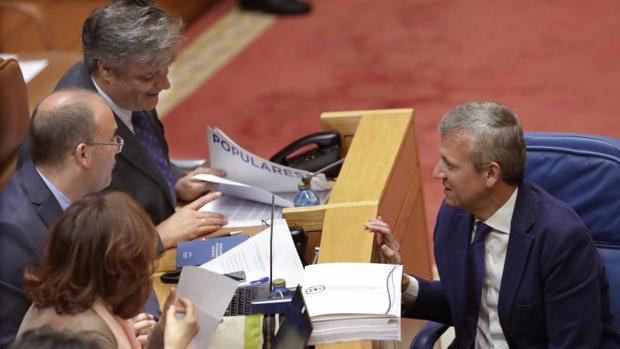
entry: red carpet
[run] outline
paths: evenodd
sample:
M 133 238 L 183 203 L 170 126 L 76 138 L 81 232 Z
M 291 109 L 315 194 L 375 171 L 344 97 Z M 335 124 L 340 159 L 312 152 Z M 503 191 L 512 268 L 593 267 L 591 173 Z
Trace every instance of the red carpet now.
M 469 100 L 492 99 L 505 103 L 519 112 L 526 130 L 549 130 L 597 133 L 620 138 L 620 118 L 616 117 L 620 93 L 619 42 L 616 37 L 620 30 L 620 2 L 613 0 L 586 2 L 575 0 L 504 1 L 462 0 L 315 0 L 313 13 L 305 17 L 281 18 L 244 52 L 224 67 L 164 119 L 172 154 L 176 156 L 207 156 L 205 125 L 209 124 L 221 128 L 243 146 L 263 156 L 268 156 L 290 141 L 304 134 L 319 130 L 319 114 L 324 111 L 412 107 L 416 109 L 416 123 L 427 206 L 428 223 L 431 228 L 442 196 L 440 187 L 430 176 L 437 154 L 436 124 L 443 114 L 455 105 Z M 191 35 L 209 24 L 218 11 L 211 11 L 189 31 Z M 232 6 L 232 0 L 226 0 L 221 6 Z

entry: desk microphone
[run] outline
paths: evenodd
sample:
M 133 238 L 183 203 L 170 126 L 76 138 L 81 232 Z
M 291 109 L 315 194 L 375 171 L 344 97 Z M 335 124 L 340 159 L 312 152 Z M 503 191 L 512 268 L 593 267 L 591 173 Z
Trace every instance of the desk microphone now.
M 269 254 L 269 283 L 270 299 L 271 297 L 271 293 L 273 290 L 273 231 L 274 221 L 275 201 L 275 197 L 272 193 L 271 213 L 270 226 L 270 231 Z
M 314 172 L 309 172 L 305 174 L 302 176 L 302 180 L 303 184 L 309 185 L 312 178 L 317 175 L 325 172 L 326 171 L 343 163 L 346 157 L 342 157 L 336 161 Z
M 252 301 L 251 305 L 253 313 L 270 314 L 280 314 L 285 312 L 287 307 L 291 300 L 291 297 L 274 297 L 273 276 L 273 238 L 274 222 L 275 200 L 275 196 L 272 194 L 271 215 L 269 246 L 269 291 L 266 299 L 259 299 Z

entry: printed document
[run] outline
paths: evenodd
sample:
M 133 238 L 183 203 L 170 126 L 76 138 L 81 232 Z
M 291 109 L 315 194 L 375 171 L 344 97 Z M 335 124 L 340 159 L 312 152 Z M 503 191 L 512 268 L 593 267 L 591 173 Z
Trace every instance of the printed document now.
M 246 284 L 255 280 L 259 280 L 269 276 L 269 269 L 270 229 L 269 227 L 214 259 L 202 265 L 200 267 L 222 274 L 242 270 L 246 273 Z M 275 220 L 273 232 L 273 278 L 285 278 L 288 287 L 293 287 L 301 283 L 303 278 L 303 267 L 294 245 L 286 220 Z
M 204 181 L 218 184 L 218 190 L 222 192 L 222 194 L 237 197 L 243 199 L 254 201 L 271 205 L 273 194 L 275 201 L 275 206 L 284 207 L 293 207 L 292 201 L 283 198 L 277 195 L 271 193 L 264 189 L 237 182 L 229 179 L 209 174 L 197 174 L 192 177 L 192 179 Z
M 224 195 L 216 200 L 210 202 L 199 209 L 200 211 L 215 212 L 220 213 L 227 217 L 228 223 L 223 227 L 236 227 L 257 226 L 262 224 L 262 221 L 269 221 L 271 216 L 271 204 L 261 203 Z M 282 208 L 276 206 L 274 212 L 274 218 L 278 219 L 282 218 Z
M 306 266 L 303 285 L 304 297 L 314 328 L 309 344 L 369 339 L 374 340 L 400 340 L 401 287 L 402 265 L 398 265 L 367 263 L 323 263 Z
M 288 192 L 296 192 L 302 176 L 309 172 L 302 170 L 288 167 L 263 159 L 241 147 L 220 130 L 212 127 L 208 127 L 208 138 L 210 162 L 212 167 L 223 169 L 228 173 L 227 178 L 233 181 L 243 183 L 266 190 L 273 193 Z M 320 174 L 312 178 L 311 184 L 313 189 L 317 191 L 329 190 L 329 186 L 324 175 Z
M 212 340 L 216 330 L 231 300 L 238 285 L 238 282 L 226 276 L 197 267 L 184 266 L 180 278 L 177 292 L 177 296 L 187 298 L 194 304 L 199 326 L 199 331 L 192 341 L 192 348 L 207 348 Z

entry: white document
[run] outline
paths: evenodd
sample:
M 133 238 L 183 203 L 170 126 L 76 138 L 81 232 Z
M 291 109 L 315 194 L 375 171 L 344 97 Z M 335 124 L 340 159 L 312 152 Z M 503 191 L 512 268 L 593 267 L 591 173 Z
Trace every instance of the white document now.
M 400 340 L 401 285 L 402 265 L 363 263 L 324 263 L 306 266 L 303 288 L 305 302 L 314 328 L 308 344 L 315 344 L 356 340 Z
M 273 193 L 284 192 L 294 192 L 298 190 L 298 184 L 301 183 L 301 177 L 309 172 L 302 170 L 288 167 L 265 160 L 239 146 L 218 128 L 208 127 L 208 136 L 210 163 L 212 167 L 223 169 L 228 173 L 227 178 L 237 182 L 244 183 L 261 188 Z M 313 189 L 317 191 L 329 190 L 329 186 L 324 175 L 321 174 L 312 178 L 311 184 Z
M 197 348 L 207 348 L 212 340 L 216 330 L 231 300 L 238 285 L 238 282 L 226 276 L 196 267 L 187 266 L 183 268 L 180 278 L 177 292 L 177 296 L 187 298 L 194 304 L 199 325 L 199 331 L 192 341 L 192 347 Z
M 271 204 L 266 204 L 242 199 L 231 196 L 224 195 L 216 200 L 210 202 L 203 206 L 199 211 L 204 211 L 221 213 L 227 218 L 228 222 L 224 227 L 235 227 L 258 226 L 262 225 L 263 220 L 268 222 L 271 218 Z M 282 219 L 282 208 L 276 206 L 274 210 L 274 219 Z
M 256 187 L 241 183 L 225 178 L 209 174 L 197 174 L 192 177 L 192 179 L 204 181 L 218 184 L 218 190 L 222 192 L 224 195 L 228 195 L 240 198 L 263 203 L 271 205 L 273 194 L 275 201 L 275 205 L 281 207 L 293 207 L 293 202 L 285 199 L 266 190 Z
M 320 263 L 306 266 L 303 287 L 304 295 L 310 316 L 314 318 L 322 317 L 327 318 L 337 317 L 344 314 L 362 314 L 382 316 L 387 315 L 400 316 L 402 265 L 397 265 L 370 263 Z
M 28 83 L 48 65 L 48 60 L 46 59 L 26 60 L 18 58 L 18 56 L 14 54 L 10 54 L 0 53 L 0 58 L 6 59 L 13 58 L 17 60 L 23 76 L 25 82 Z
M 216 258 L 200 266 L 201 267 L 221 274 L 236 271 L 243 270 L 246 274 L 246 283 L 269 276 L 269 263 L 270 229 L 267 228 Z M 285 278 L 288 287 L 293 287 L 301 283 L 303 278 L 303 267 L 294 245 L 291 235 L 285 220 L 275 220 L 273 234 L 273 278 Z

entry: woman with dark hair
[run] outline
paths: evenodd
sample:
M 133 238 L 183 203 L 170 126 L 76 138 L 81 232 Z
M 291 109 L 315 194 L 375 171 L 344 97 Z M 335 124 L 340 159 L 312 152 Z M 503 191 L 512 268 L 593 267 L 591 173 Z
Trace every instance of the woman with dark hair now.
M 111 192 L 106 194 L 87 196 L 70 206 L 52 229 L 45 244 L 42 260 L 38 267 L 26 271 L 24 280 L 26 293 L 33 302 L 21 324 L 18 335 L 30 329 L 47 325 L 56 330 L 77 334 L 82 338 L 93 340 L 103 349 L 111 348 L 140 349 L 134 330 L 126 320 L 136 316 L 143 308 L 151 290 L 151 276 L 156 255 L 156 231 L 150 219 L 139 205 L 127 195 L 119 192 Z M 193 307 L 189 301 L 181 299 L 179 305 L 187 307 L 187 315 L 181 329 L 192 335 L 179 337 L 189 340 L 198 331 Z M 147 346 L 151 348 L 163 348 L 163 332 L 166 318 L 174 317 L 174 313 L 168 311 L 151 333 Z M 166 301 L 165 311 L 174 300 L 175 296 L 173 291 Z M 167 343 L 181 349 L 189 343 Z

